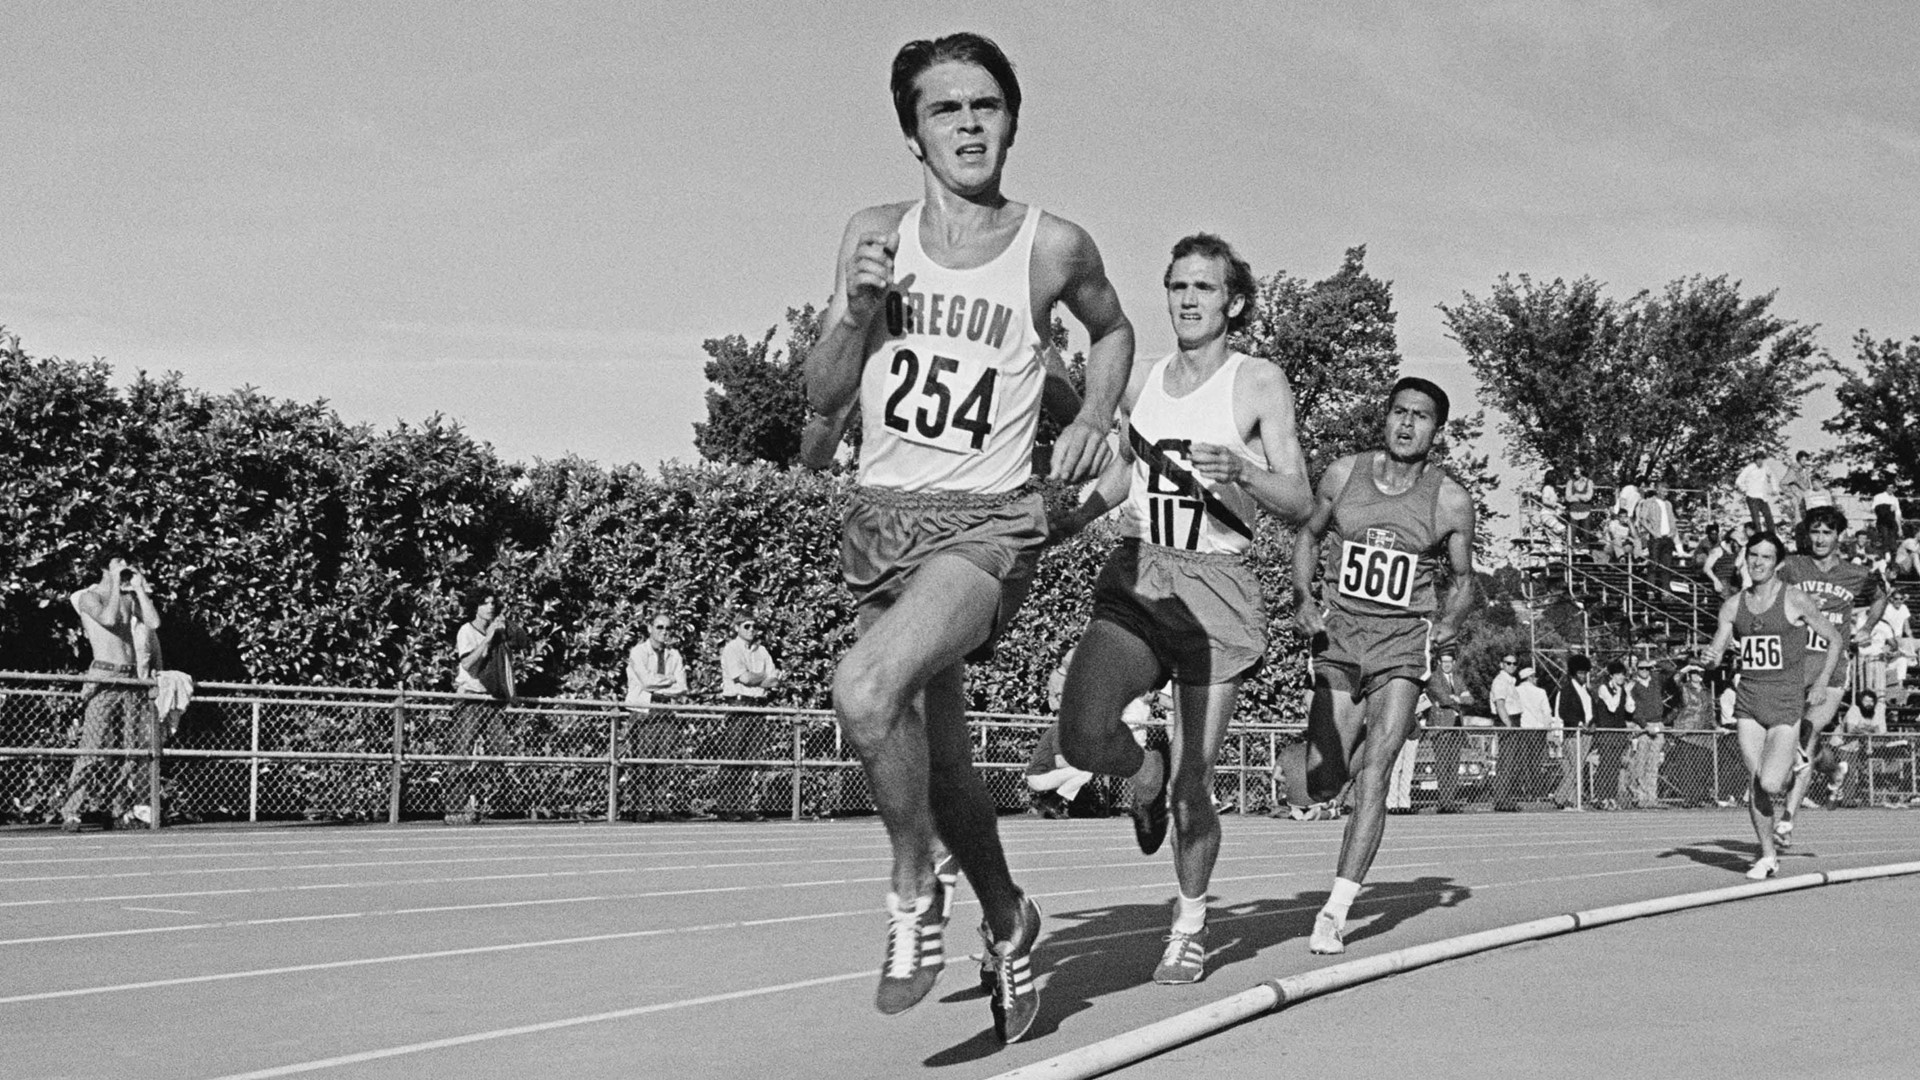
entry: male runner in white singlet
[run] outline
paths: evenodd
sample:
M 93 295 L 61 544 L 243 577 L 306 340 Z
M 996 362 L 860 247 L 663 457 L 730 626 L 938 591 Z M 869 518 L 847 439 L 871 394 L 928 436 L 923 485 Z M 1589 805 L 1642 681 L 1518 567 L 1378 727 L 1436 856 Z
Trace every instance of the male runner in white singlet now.
M 1252 271 L 1224 240 L 1203 232 L 1178 241 L 1163 280 L 1178 350 L 1132 376 L 1125 401 L 1127 443 L 1083 505 L 1062 518 L 1059 531 L 1070 533 L 1124 501 L 1120 541 L 1095 586 L 1092 618 L 1072 657 L 1060 712 L 1061 752 L 1071 765 L 1105 774 L 1130 777 L 1137 840 L 1147 855 L 1159 849 L 1172 817 L 1178 896 L 1166 948 L 1152 978 L 1160 984 L 1193 983 L 1205 977 L 1207 892 L 1220 845 L 1220 826 L 1212 801 L 1213 767 L 1242 681 L 1267 652 L 1266 613 L 1258 581 L 1246 562 L 1257 504 L 1297 526 L 1312 509 L 1312 494 L 1296 432 L 1291 387 L 1279 366 L 1228 349 L 1227 336 L 1248 324 L 1256 286 Z M 1127 703 L 1171 677 L 1177 688 L 1170 750 L 1141 748 L 1121 717 Z
M 1093 242 L 1082 228 L 1004 196 L 1000 179 L 1023 99 L 1011 65 L 995 44 L 976 34 L 959 34 L 905 45 L 893 61 L 892 95 L 908 149 L 923 165 L 924 199 L 860 210 L 846 227 L 823 335 L 805 364 L 809 403 L 819 418 L 841 417 L 857 400 L 864 425 L 858 480 L 843 532 L 842 570 L 857 602 L 860 636 L 836 669 L 833 694 L 839 720 L 861 760 L 893 849 L 888 943 L 875 1003 L 882 1013 L 899 1013 L 926 996 L 944 964 L 943 934 L 953 898 L 932 864 L 936 831 L 966 873 L 984 910 L 996 1033 L 1008 1043 L 1026 1035 L 1039 1007 L 1029 956 L 1039 933 L 1040 910 L 1010 879 L 991 801 L 973 770 L 964 713 L 964 660 L 985 650 L 1021 602 L 1046 535 L 1044 503 L 1029 482 L 1046 365 L 1040 351 L 1055 303 L 1064 303 L 1089 332 L 1086 400 L 1053 446 L 1052 474 L 1072 481 L 1095 475 L 1110 455 L 1106 439 L 1131 366 L 1133 335 Z
M 1389 773 L 1411 729 L 1417 697 L 1431 673 L 1433 654 L 1453 650 L 1458 628 L 1471 606 L 1475 507 L 1468 491 L 1430 459 L 1431 448 L 1448 415 L 1448 396 L 1429 380 L 1401 378 L 1389 394 L 1382 449 L 1343 457 L 1321 477 L 1314 514 L 1295 541 L 1293 570 L 1297 626 L 1314 639 L 1314 693 L 1307 730 L 1307 783 L 1312 801 L 1332 799 L 1351 778 L 1353 803 L 1330 896 L 1315 921 L 1309 944 L 1312 953 L 1343 953 L 1346 916 L 1376 853 L 1383 833 Z M 1443 606 L 1436 598 L 1435 568 L 1443 558 L 1450 566 L 1452 582 Z M 1324 538 L 1328 540 L 1319 602 L 1311 592 Z

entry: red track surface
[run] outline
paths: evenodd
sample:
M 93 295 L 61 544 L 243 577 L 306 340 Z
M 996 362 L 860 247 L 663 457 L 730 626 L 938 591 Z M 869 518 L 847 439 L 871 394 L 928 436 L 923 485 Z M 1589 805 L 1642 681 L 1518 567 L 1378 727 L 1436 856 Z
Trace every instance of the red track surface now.
M 16 1078 L 324 1075 L 347 1077 L 985 1077 L 1329 961 L 1306 953 L 1305 936 L 1329 880 L 1341 826 L 1229 818 L 1216 881 L 1210 978 L 1193 988 L 1147 984 L 1165 928 L 1172 876 L 1167 856 L 1139 857 L 1124 821 L 1002 821 L 1015 873 L 1048 915 L 1038 959 L 1044 1008 L 1030 1043 L 1000 1047 L 968 961 L 979 913 L 964 885 L 948 941 L 951 964 L 936 992 L 908 1014 L 885 1019 L 870 1007 L 882 940 L 887 851 L 878 824 L 214 828 L 68 836 L 38 831 L 0 833 L 0 1074 Z M 1920 1052 L 1909 973 L 1920 968 L 1920 883 L 1907 880 L 1834 886 L 1608 927 L 1440 965 L 1292 1008 L 1139 1065 L 1129 1075 L 1541 1076 L 1901 1075 Z M 1348 959 L 1547 915 L 1737 883 L 1753 848 L 1743 812 L 1397 817 L 1353 916 Z M 1783 874 L 1920 859 L 1920 814 L 1808 811 Z

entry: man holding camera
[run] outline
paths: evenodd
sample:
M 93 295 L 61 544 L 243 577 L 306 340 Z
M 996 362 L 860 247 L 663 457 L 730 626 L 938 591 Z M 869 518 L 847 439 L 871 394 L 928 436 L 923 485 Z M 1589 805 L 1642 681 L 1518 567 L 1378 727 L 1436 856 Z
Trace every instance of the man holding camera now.
M 97 750 L 115 741 L 125 750 L 147 749 L 154 718 L 152 701 L 145 687 L 107 681 L 150 677 L 151 670 L 142 670 L 140 653 L 147 653 L 147 669 L 159 667 L 153 641 L 161 622 L 143 573 L 118 554 L 111 556 L 100 580 L 72 594 L 69 600 L 80 617 L 92 651 L 87 684 L 80 695 L 85 708 L 77 746 L 82 751 Z M 82 756 L 75 758 L 62 811 L 62 829 L 79 832 L 82 812 L 89 807 L 107 810 L 113 820 L 122 816 L 138 758 L 120 757 L 116 769 L 103 757 Z M 93 790 L 97 773 L 111 768 L 114 780 L 104 806 Z
M 452 685 L 457 693 L 484 696 L 485 700 L 468 700 L 457 703 L 451 710 L 448 753 L 464 755 L 479 753 L 496 755 L 508 752 L 504 705 L 516 695 L 511 650 L 514 633 L 493 594 L 483 594 L 474 601 L 472 620 L 460 627 L 456 639 L 457 662 Z M 449 764 L 445 789 L 444 820 L 450 824 L 478 824 L 487 809 L 473 781 L 477 763 Z

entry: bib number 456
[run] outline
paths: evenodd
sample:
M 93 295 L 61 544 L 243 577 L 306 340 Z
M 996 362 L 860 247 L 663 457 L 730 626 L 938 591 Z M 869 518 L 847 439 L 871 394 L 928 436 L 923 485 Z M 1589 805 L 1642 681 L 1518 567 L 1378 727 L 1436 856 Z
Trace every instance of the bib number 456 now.
M 963 372 L 961 360 L 934 354 L 925 363 L 914 351 L 901 347 L 892 356 L 889 374 L 895 387 L 886 400 L 883 415 L 885 425 L 909 440 L 943 449 L 962 452 L 980 452 L 993 430 L 995 394 L 998 370 L 982 365 L 977 372 Z

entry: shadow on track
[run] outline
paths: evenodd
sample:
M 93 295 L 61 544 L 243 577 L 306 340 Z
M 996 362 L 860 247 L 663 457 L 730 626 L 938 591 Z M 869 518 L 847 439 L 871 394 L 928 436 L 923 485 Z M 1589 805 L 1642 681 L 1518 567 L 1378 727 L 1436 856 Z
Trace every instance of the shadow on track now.
M 1097 998 L 1149 984 L 1167 931 L 1169 906 L 1157 903 L 1120 905 L 1049 914 L 1035 955 L 1037 976 L 1044 976 L 1041 1013 L 1026 1042 L 1054 1034 L 1067 1019 L 1092 1007 Z M 1223 973 L 1261 978 L 1272 972 L 1231 973 L 1233 966 L 1258 959 L 1265 950 L 1294 941 L 1303 960 L 1314 917 L 1329 894 L 1315 889 L 1284 898 L 1215 907 L 1209 919 L 1208 979 L 1218 979 Z M 1411 880 L 1369 883 L 1350 913 L 1347 941 L 1352 944 L 1387 933 L 1427 910 L 1456 906 L 1471 896 L 1471 889 L 1445 876 L 1427 876 Z M 924 1059 L 929 1068 L 963 1064 L 995 1054 L 1002 1048 L 990 1029 Z M 983 999 L 977 983 L 977 964 L 950 954 L 948 976 L 964 987 L 940 999 L 945 1002 Z M 1315 957 L 1301 967 L 1310 968 L 1336 959 Z
M 1673 848 L 1659 853 L 1656 858 L 1686 858 L 1702 865 L 1731 871 L 1744 872 L 1760 854 L 1756 841 L 1722 839 Z M 1811 851 L 1789 849 L 1777 853 L 1785 873 L 1787 860 L 1815 857 Z

